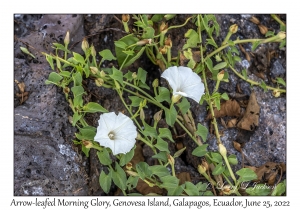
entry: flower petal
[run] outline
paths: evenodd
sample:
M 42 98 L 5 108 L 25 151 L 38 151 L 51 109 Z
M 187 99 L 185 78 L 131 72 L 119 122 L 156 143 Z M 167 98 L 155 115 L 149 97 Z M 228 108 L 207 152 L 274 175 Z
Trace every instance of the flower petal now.
M 122 153 L 124 154 L 130 151 L 134 146 L 136 140 L 137 134 L 136 128 L 131 119 L 125 115 L 121 113 L 117 115 L 113 112 L 105 113 L 100 116 L 99 125 L 97 129 L 97 133 L 94 139 L 95 141 L 99 142 L 101 146 L 108 147 L 112 150 L 113 154 L 116 155 Z M 111 140 L 108 135 L 111 133 L 115 136 Z
M 173 90 L 173 92 L 176 92 L 178 87 L 180 86 L 179 76 L 177 67 L 175 66 L 171 67 L 170 67 L 163 72 L 161 76 L 162 77 L 166 79 Z

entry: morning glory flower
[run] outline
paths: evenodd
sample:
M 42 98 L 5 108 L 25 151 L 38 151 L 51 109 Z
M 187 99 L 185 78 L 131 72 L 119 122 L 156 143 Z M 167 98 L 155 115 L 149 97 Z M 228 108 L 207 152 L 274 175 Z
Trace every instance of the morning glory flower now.
M 194 100 L 195 100 L 198 104 L 201 98 L 201 97 L 204 93 L 204 85 L 201 80 L 200 76 L 198 75 L 194 72 L 190 68 L 181 66 L 180 67 L 172 66 L 174 67 L 170 67 L 163 72 L 161 76 L 162 77 L 166 79 L 173 90 L 173 95 L 172 100 L 173 102 L 177 102 L 182 96 L 190 98 Z
M 114 156 L 121 153 L 125 154 L 131 150 L 134 146 L 136 141 L 135 139 L 137 136 L 136 126 L 134 125 L 132 120 L 124 114 L 120 113 L 117 115 L 113 112 L 101 114 L 100 118 L 98 122 L 99 124 L 96 135 L 94 138 L 95 141 L 99 142 L 101 146 L 107 147 L 111 149 Z

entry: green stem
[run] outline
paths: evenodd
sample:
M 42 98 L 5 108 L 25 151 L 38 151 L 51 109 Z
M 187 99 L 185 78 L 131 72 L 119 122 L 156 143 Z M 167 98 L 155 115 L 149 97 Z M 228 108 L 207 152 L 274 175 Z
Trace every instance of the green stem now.
M 227 156 L 223 156 L 223 158 L 229 171 L 231 177 L 234 181 L 236 186 L 237 182 L 236 184 L 236 179 L 231 167 L 228 160 Z
M 279 23 L 280 25 L 285 26 L 287 25 L 276 15 L 275 14 L 271 14 L 271 17 Z
M 129 56 L 130 55 L 127 55 L 120 68 L 118 69 L 121 71 L 127 60 Z
M 228 62 L 228 65 L 233 72 L 239 77 L 245 81 L 251 84 L 252 85 L 261 86 L 261 83 L 257 82 L 254 81 L 249 79 L 245 79 L 245 77 L 234 69 Z M 272 87 L 268 86 L 265 87 L 269 90 L 276 90 L 280 92 L 285 93 L 286 91 L 287 90 Z
M 203 145 L 202 144 L 201 140 L 199 143 L 195 138 L 188 130 L 180 121 L 177 117 L 176 119 L 176 122 L 181 126 L 179 127 L 183 127 L 181 128 L 185 130 L 184 131 L 191 137 L 189 138 L 192 138 L 195 143 L 199 146 Z

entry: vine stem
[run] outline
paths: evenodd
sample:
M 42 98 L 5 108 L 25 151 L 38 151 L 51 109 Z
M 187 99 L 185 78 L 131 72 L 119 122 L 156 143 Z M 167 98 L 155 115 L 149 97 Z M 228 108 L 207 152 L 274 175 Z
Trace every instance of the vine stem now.
M 262 85 L 258 82 L 256 82 L 254 81 L 249 79 L 245 79 L 245 77 L 238 72 L 228 63 L 229 68 L 239 77 L 245 81 L 251 84 L 252 85 L 260 86 Z M 286 91 L 287 90 L 272 87 L 268 86 L 266 86 L 267 89 L 272 90 L 276 90 L 280 92 L 285 93 Z

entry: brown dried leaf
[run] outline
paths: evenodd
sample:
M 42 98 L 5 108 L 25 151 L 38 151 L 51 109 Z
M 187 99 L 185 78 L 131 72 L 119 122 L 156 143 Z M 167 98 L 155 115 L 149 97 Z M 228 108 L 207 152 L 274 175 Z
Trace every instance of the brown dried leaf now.
M 228 100 L 221 104 L 220 110 L 214 109 L 214 113 L 216 118 L 228 116 L 233 117 L 231 116 L 239 117 L 240 115 L 240 107 L 236 100 Z M 207 120 L 212 119 L 210 112 L 206 118 Z
M 238 122 L 237 126 L 238 128 L 250 131 L 252 131 L 258 126 L 259 122 L 259 117 L 260 107 L 257 102 L 256 97 L 254 92 L 252 92 L 249 99 L 248 105 L 246 109 L 246 111 L 242 119 Z
M 150 187 L 147 183 L 140 179 L 139 178 L 136 188 L 136 190 L 143 195 L 147 195 L 151 193 L 155 193 L 159 195 L 162 195 L 163 191 L 163 190 L 156 186 L 152 187 Z
M 255 16 L 252 16 L 249 20 L 253 23 L 257 25 L 258 24 L 260 24 L 259 18 L 258 20 Z
M 241 43 L 240 45 L 239 43 L 239 47 L 242 52 L 249 63 L 251 60 L 251 58 L 249 54 L 244 48 Z
M 236 127 L 237 122 L 237 118 L 234 118 L 230 120 L 227 122 L 227 127 L 230 128 Z
M 182 172 L 178 174 L 176 174 L 176 177 L 181 181 L 179 183 L 180 185 L 186 182 L 187 181 L 191 182 L 191 180 L 190 173 L 186 172 Z
M 260 31 L 260 33 L 264 35 L 268 32 L 268 28 L 265 26 L 261 24 L 259 24 L 257 25 Z

